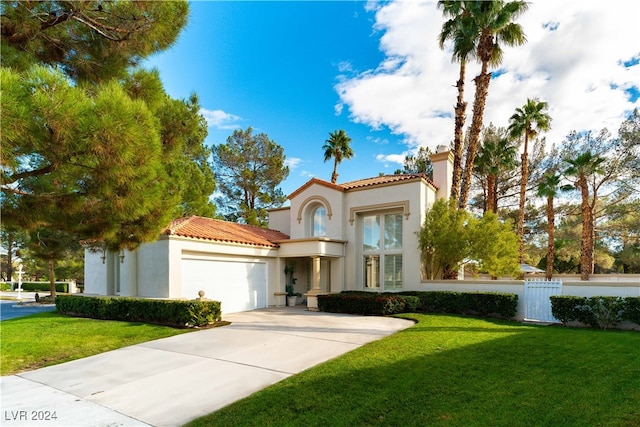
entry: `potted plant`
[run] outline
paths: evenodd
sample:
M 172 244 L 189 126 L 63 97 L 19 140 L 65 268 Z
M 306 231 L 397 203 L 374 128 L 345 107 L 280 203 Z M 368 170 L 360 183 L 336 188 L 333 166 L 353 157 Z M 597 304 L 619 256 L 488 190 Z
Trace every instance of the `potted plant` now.
M 294 271 L 294 266 L 286 266 L 284 271 L 287 278 L 286 288 L 287 298 L 287 306 L 295 306 L 297 297 L 301 297 L 301 294 L 295 291 L 294 287 L 297 279 L 293 277 Z

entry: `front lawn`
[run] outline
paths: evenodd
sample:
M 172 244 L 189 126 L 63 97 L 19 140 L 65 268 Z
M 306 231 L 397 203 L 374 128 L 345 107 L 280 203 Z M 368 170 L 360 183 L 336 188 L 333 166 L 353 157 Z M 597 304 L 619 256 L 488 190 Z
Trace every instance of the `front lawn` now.
M 186 329 L 178 329 L 162 326 L 137 323 L 99 320 L 64 316 L 56 313 L 38 313 L 30 316 L 2 321 L 0 325 L 0 344 L 1 354 L 0 375 L 6 375 L 78 359 L 123 347 L 191 331 Z
M 522 325 L 517 323 L 447 315 L 411 315 L 406 316 L 419 320 L 415 326 L 289 378 L 221 410 L 192 422 L 188 426 L 356 426 L 375 425 L 398 426 L 628 426 L 640 426 L 640 333 L 632 331 L 610 331 Z

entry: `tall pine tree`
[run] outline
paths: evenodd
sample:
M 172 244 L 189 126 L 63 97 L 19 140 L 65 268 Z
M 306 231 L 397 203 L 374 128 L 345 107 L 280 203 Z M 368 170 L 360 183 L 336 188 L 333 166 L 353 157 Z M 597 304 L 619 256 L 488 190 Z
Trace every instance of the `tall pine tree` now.
M 216 212 L 208 199 L 216 187 L 209 161 L 210 150 L 203 145 L 207 127 L 195 94 L 186 100 L 172 99 L 164 91 L 157 72 L 136 68 L 143 59 L 172 45 L 187 21 L 188 5 L 186 1 L 156 2 L 134 1 L 103 2 L 99 1 L 71 2 L 65 1 L 31 2 L 14 1 L 1 3 L 2 60 L 1 79 L 1 113 L 2 126 L 1 179 L 3 222 L 26 231 L 45 230 L 113 249 L 133 248 L 143 242 L 156 239 L 161 229 L 175 216 L 193 214 L 212 216 Z

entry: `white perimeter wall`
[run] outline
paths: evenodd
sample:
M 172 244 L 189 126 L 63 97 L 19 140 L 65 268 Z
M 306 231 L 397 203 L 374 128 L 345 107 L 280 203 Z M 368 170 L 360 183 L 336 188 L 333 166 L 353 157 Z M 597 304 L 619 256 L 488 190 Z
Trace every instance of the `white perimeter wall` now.
M 407 288 L 404 290 L 427 291 L 481 292 L 513 293 L 518 295 L 518 302 L 516 319 L 520 320 L 524 320 L 524 281 L 517 281 L 487 280 L 469 281 L 466 280 L 462 281 L 429 281 L 423 282 L 413 288 Z M 633 282 L 567 282 L 563 281 L 562 291 L 562 295 L 583 296 L 587 297 L 598 296 L 640 297 L 640 285 Z

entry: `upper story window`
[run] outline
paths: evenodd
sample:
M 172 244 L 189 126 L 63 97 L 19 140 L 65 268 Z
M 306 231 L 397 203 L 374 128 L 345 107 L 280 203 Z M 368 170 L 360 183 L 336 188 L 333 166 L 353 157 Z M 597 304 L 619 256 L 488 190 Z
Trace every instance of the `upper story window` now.
M 364 288 L 374 290 L 402 290 L 403 252 L 403 214 L 399 213 L 384 214 L 364 215 L 362 219 L 362 244 Z
M 311 234 L 314 237 L 326 236 L 327 211 L 325 207 L 320 205 L 314 210 L 312 215 Z
M 303 233 L 303 236 L 298 235 L 294 236 L 295 238 L 304 237 L 325 237 L 327 233 L 327 221 L 331 221 L 332 217 L 332 208 L 327 199 L 319 195 L 315 195 L 308 198 L 300 204 L 297 217 L 298 223 L 303 225 L 303 228 L 299 231 Z

